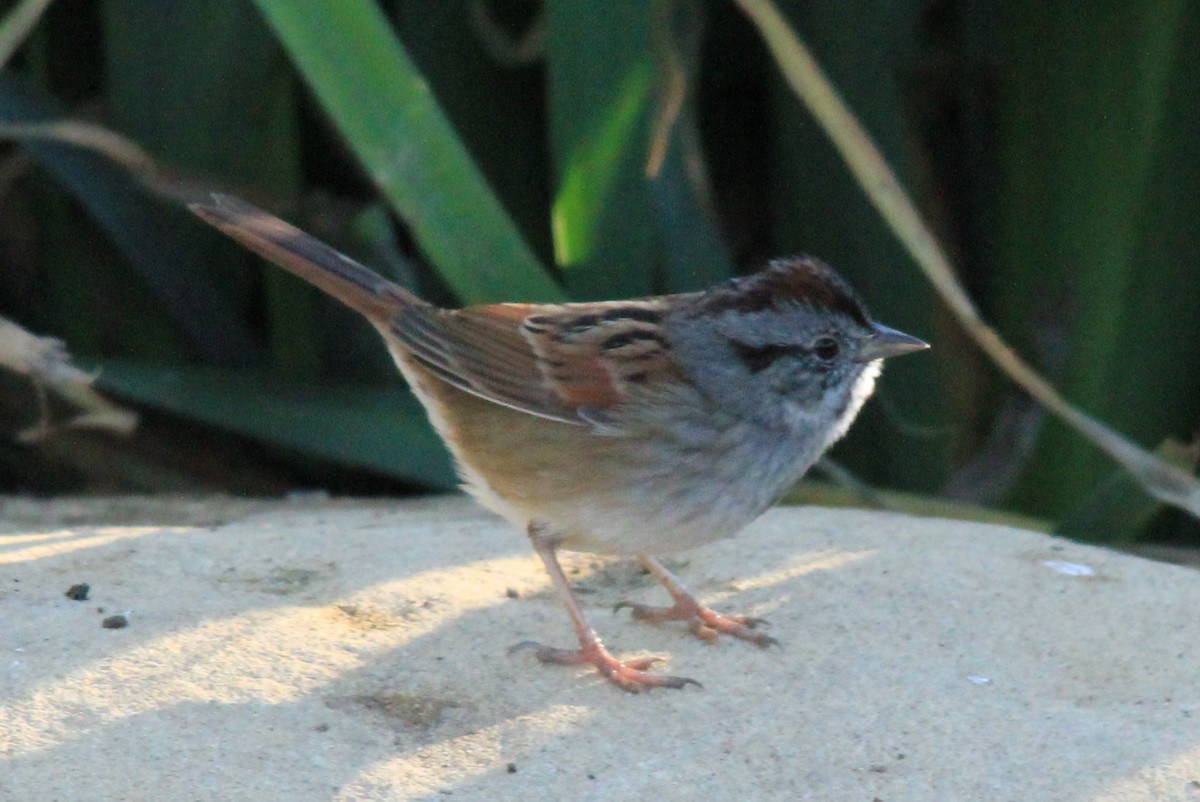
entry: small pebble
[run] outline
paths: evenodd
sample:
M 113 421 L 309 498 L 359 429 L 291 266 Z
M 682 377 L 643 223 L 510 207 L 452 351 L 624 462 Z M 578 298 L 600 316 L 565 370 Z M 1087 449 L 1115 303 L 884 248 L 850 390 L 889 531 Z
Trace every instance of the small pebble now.
M 517 765 L 513 762 L 509 762 L 507 765 L 507 773 L 512 774 L 517 773 Z
M 64 594 L 68 599 L 79 601 L 87 601 L 91 586 L 87 583 L 78 583 L 71 585 Z
M 122 614 L 116 614 L 105 618 L 102 622 L 102 627 L 106 629 L 119 629 L 128 626 L 129 621 L 126 615 Z

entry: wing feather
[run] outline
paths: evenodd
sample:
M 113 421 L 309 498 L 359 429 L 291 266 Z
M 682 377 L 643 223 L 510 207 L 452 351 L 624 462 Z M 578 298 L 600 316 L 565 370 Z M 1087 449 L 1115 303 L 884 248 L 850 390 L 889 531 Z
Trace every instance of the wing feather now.
M 639 301 L 536 306 L 520 304 L 497 304 L 450 311 L 427 307 L 405 308 L 391 323 L 391 330 L 417 360 L 454 386 L 493 401 L 538 416 L 586 426 L 600 413 L 615 411 L 628 397 L 632 385 L 650 384 L 675 370 L 660 326 L 668 300 L 662 298 Z

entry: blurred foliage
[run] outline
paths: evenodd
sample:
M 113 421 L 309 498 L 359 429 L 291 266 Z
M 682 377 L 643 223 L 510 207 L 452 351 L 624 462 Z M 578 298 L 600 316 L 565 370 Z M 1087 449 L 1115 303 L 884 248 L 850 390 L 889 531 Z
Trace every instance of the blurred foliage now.
M 78 117 L 129 135 L 187 188 L 231 191 L 270 208 L 438 303 L 619 297 L 699 288 L 781 253 L 811 252 L 835 264 L 861 289 L 878 319 L 934 342 L 931 354 L 897 362 L 835 458 L 869 483 L 1044 516 L 1078 537 L 1122 541 L 1156 536 L 1200 540 L 1192 523 L 1159 512 L 1088 444 L 1032 409 L 962 338 L 778 72 L 750 24 L 723 0 L 340 0 L 317 13 L 302 0 L 193 0 L 186 14 L 159 0 L 56 0 L 0 77 L 0 122 Z M 1199 248 L 1200 132 L 1192 118 L 1200 84 L 1200 4 L 1191 1 L 778 0 L 787 21 L 803 36 L 955 253 L 965 284 L 1000 330 L 1077 403 L 1145 445 L 1193 439 L 1200 414 Z M 368 326 L 280 271 L 253 269 L 254 260 L 96 155 L 45 141 L 4 147 L 0 163 L 0 314 L 65 341 L 80 361 L 101 368 L 100 386 L 153 414 L 129 445 L 103 435 L 72 434 L 74 447 L 0 447 L 0 488 L 12 490 L 148 490 L 221 487 L 212 465 L 230 463 L 225 490 L 246 491 L 311 484 L 340 489 L 449 486 L 453 478 L 444 453 Z M 5 437 L 22 426 L 6 400 Z

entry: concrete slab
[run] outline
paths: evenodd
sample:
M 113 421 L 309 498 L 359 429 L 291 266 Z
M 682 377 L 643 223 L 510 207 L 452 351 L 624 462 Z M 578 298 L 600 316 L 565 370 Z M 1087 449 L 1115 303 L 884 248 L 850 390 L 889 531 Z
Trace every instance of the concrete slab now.
M 573 646 L 570 626 L 524 537 L 461 497 L 406 502 L 255 503 L 229 500 L 0 501 L 0 800 L 256 800 L 532 799 L 947 800 L 1200 800 L 1200 576 L 1196 572 L 1013 529 L 875 513 L 809 508 L 777 508 L 735 539 L 699 549 L 669 563 L 713 607 L 766 617 L 784 648 L 761 650 L 740 642 L 700 643 L 679 626 L 648 627 L 607 611 L 622 598 L 662 604 L 665 594 L 632 563 L 575 555 L 566 560 L 600 631 L 618 655 L 663 654 L 664 669 L 700 680 L 705 688 L 624 695 L 585 669 L 539 666 L 530 653 L 505 653 L 523 639 Z M 72 601 L 63 592 L 80 581 L 92 586 L 88 601 Z M 127 628 L 102 629 L 102 618 L 129 611 Z

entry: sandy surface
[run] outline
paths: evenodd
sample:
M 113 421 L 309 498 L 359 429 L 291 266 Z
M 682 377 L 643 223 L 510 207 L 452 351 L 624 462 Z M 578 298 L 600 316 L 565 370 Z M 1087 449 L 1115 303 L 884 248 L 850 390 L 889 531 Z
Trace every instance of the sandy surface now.
M 704 688 L 625 695 L 584 669 L 538 666 L 529 652 L 507 655 L 507 646 L 528 639 L 573 646 L 571 629 L 524 538 L 459 497 L 407 503 L 178 501 L 0 502 L 0 800 L 311 800 L 474 799 L 685 800 L 695 799 L 902 800 L 1200 800 L 1200 574 L 1013 529 L 858 512 L 795 508 L 775 510 L 734 540 L 699 549 L 669 563 L 714 607 L 767 617 L 784 649 L 761 650 L 738 641 L 705 646 L 678 626 L 650 627 L 607 612 L 621 598 L 661 603 L 665 595 L 632 565 L 579 555 L 567 561 L 600 630 L 618 654 L 663 654 L 666 669 L 704 682 Z M 78 581 L 91 584 L 89 601 L 69 601 L 63 591 Z M 128 611 L 129 627 L 104 630 L 103 617 Z

